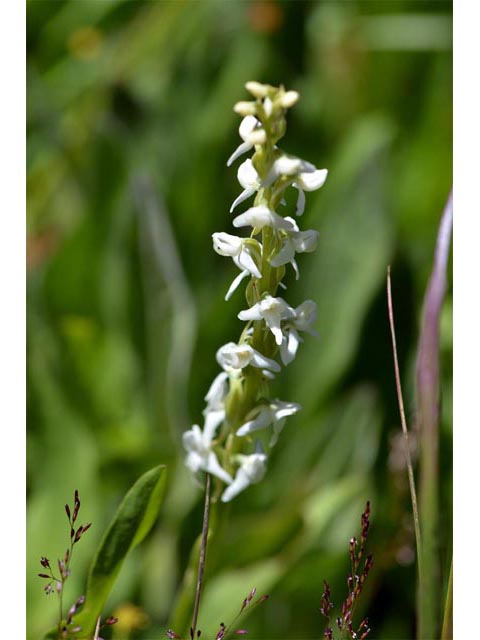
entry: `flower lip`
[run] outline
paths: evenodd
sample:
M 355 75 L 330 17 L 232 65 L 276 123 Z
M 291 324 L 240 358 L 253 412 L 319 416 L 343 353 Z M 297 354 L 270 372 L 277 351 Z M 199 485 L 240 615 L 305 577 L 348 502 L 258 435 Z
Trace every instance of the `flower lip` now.
M 263 129 L 260 129 L 261 122 L 253 115 L 246 115 L 242 120 L 239 127 L 239 133 L 244 142 L 240 144 L 227 161 L 227 166 L 230 166 L 239 157 L 251 149 L 256 144 L 262 144 L 262 141 L 266 141 L 266 135 Z
M 249 238 L 242 238 L 223 232 L 217 232 L 212 235 L 214 250 L 222 256 L 232 257 L 238 268 L 243 271 L 245 270 L 256 278 L 261 278 L 262 274 L 257 265 L 257 261 L 261 260 L 262 247 L 255 239 Z
M 288 417 L 296 413 L 301 410 L 301 406 L 297 403 L 275 400 L 265 405 L 261 405 L 254 410 L 254 417 L 245 423 L 237 430 L 236 435 L 241 437 L 251 433 L 265 428 L 272 425 L 280 424 L 280 431 L 283 426 L 283 421 Z
M 215 454 L 211 449 L 213 433 L 202 432 L 198 425 L 193 425 L 191 429 L 183 434 L 182 439 L 183 445 L 187 452 L 187 456 L 185 462 L 186 466 L 195 474 L 202 471 L 212 474 L 224 481 L 226 484 L 230 484 L 233 480 L 229 474 L 222 468 Z
M 292 223 L 280 216 L 274 211 L 263 205 L 260 205 L 252 207 L 232 220 L 233 222 L 233 226 L 237 228 L 247 226 L 251 226 L 257 229 L 261 229 L 266 226 L 288 231 L 293 229 Z
M 242 320 L 265 320 L 267 325 L 274 335 L 277 345 L 281 345 L 283 338 L 281 327 L 281 321 L 290 318 L 294 317 L 295 313 L 293 309 L 280 297 L 275 298 L 270 295 L 266 295 L 259 303 L 257 303 L 248 309 L 242 311 L 238 314 L 238 318 Z
M 222 502 L 229 502 L 241 492 L 245 490 L 249 485 L 260 482 L 263 478 L 266 472 L 266 464 L 267 456 L 263 453 L 256 452 L 247 456 L 241 455 L 237 456 L 241 464 L 232 483 L 226 489 L 223 493 L 221 498 Z

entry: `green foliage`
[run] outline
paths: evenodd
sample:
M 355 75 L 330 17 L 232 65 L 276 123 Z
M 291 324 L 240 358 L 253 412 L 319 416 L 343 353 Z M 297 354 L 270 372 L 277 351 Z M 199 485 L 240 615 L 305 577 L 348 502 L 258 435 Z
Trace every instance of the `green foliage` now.
M 439 218 L 451 185 L 451 3 L 438 1 L 352 2 L 181 2 L 51 0 L 27 3 L 28 145 L 28 470 L 27 571 L 28 637 L 37 638 L 55 624 L 56 606 L 45 597 L 36 574 L 40 555 L 55 556 L 64 543 L 64 517 L 58 506 L 78 487 L 86 520 L 94 522 L 73 564 L 65 595 L 66 604 L 83 592 L 89 566 L 118 502 L 145 468 L 167 464 L 170 484 L 159 528 L 146 538 L 137 557 L 128 556 L 108 601 L 108 613 L 132 601 L 150 616 L 149 626 L 124 632 L 136 640 L 160 638 L 172 618 L 201 521 L 200 497 L 184 467 L 180 433 L 202 419 L 203 397 L 218 369 L 214 357 L 219 345 L 236 338 L 242 325 L 235 316 L 246 304 L 238 291 L 227 305 L 223 299 L 236 268 L 211 250 L 211 233 L 232 230 L 229 206 L 241 189 L 225 161 L 239 142 L 233 104 L 247 97 L 242 83 L 254 79 L 300 91 L 301 97 L 288 122 L 285 149 L 330 171 L 322 191 L 308 195 L 302 227 L 320 231 L 318 252 L 299 257 L 300 280 L 290 287 L 295 305 L 310 297 L 319 305 L 318 341 L 308 335 L 298 357 L 275 382 L 274 395 L 305 406 L 288 424 L 270 460 L 267 479 L 239 496 L 232 509 L 219 509 L 219 532 L 209 556 L 201 626 L 210 631 L 256 586 L 272 596 L 244 622 L 253 637 L 321 637 L 322 622 L 318 609 L 325 577 L 343 598 L 348 564 L 345 554 L 367 498 L 372 504 L 371 551 L 376 559 L 361 606 L 369 615 L 373 637 L 389 640 L 412 637 L 415 621 L 413 535 L 406 474 L 395 436 L 399 431 L 385 293 L 387 264 L 391 264 L 397 338 L 409 427 L 414 425 L 414 363 L 422 301 L 431 267 Z M 443 404 L 440 425 L 440 488 L 442 506 L 439 546 L 442 591 L 446 592 L 451 550 L 451 334 L 449 290 L 442 325 L 441 348 Z M 152 183 L 165 227 L 152 226 L 152 216 L 135 200 L 133 187 L 143 175 Z M 159 258 L 173 255 L 176 267 L 168 270 Z M 287 194 L 290 207 L 296 194 Z
M 90 638 L 93 632 L 98 618 L 102 613 L 104 606 L 127 554 L 144 539 L 157 519 L 163 497 L 165 486 L 166 474 L 164 466 L 159 466 L 142 475 L 125 496 L 104 536 L 90 568 L 87 582 L 86 601 L 80 613 L 74 617 L 74 623 L 82 628 L 81 637 Z

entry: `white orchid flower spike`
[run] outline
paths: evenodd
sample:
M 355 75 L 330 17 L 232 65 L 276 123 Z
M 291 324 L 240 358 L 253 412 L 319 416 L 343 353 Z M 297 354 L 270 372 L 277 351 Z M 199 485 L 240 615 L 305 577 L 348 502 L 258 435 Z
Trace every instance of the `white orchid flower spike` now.
M 225 299 L 229 299 L 240 284 L 247 280 L 245 308 L 238 313 L 238 318 L 245 322 L 237 342 L 229 341 L 217 350 L 216 359 L 222 370 L 215 379 L 205 397 L 203 430 L 196 424 L 183 435 L 187 466 L 198 480 L 200 472 L 211 474 L 227 485 L 220 494 L 222 502 L 229 502 L 251 485 L 262 480 L 265 474 L 267 458 L 259 441 L 252 450 L 252 433 L 269 428 L 270 447 L 275 445 L 288 417 L 301 410 L 300 404 L 270 398 L 269 383 L 281 369 L 295 358 L 304 332 L 315 335 L 316 305 L 311 299 L 294 308 L 276 293 L 285 286 L 286 265 L 291 265 L 298 280 L 297 254 L 314 252 L 319 234 L 314 230 L 301 230 L 293 216 L 304 213 L 306 192 L 318 189 L 324 184 L 328 174 L 327 169 L 317 169 L 315 165 L 285 152 L 279 143 L 286 130 L 286 111 L 300 99 L 296 91 L 251 81 L 244 86 L 254 99 L 242 100 L 234 105 L 234 110 L 241 118 L 239 129 L 240 143 L 228 160 L 228 166 L 251 149 L 250 157 L 239 162 L 237 177 L 242 190 L 234 199 L 229 212 L 235 212 L 232 223 L 235 229 L 248 228 L 246 238 L 221 231 L 212 235 L 214 249 L 219 255 L 231 258 L 239 271 L 228 289 Z M 279 215 L 283 205 L 289 208 L 289 199 L 285 193 L 292 185 L 298 192 L 297 202 L 290 215 Z M 247 201 L 253 206 L 238 214 L 237 207 Z

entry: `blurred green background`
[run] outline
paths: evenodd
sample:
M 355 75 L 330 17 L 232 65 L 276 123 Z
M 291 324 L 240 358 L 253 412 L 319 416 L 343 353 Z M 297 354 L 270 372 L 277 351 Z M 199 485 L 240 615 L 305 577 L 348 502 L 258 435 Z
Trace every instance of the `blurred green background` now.
M 239 142 L 233 103 L 247 97 L 243 84 L 253 79 L 298 90 L 302 99 L 290 113 L 283 149 L 329 169 L 329 180 L 319 192 L 309 194 L 301 228 L 317 228 L 321 234 L 317 253 L 299 257 L 301 278 L 297 285 L 290 272 L 286 297 L 293 306 L 310 297 L 319 304 L 318 341 L 308 336 L 299 356 L 275 381 L 274 395 L 303 404 L 303 412 L 290 420 L 270 460 L 266 479 L 233 501 L 223 538 L 212 548 L 199 626 L 211 635 L 221 621 L 228 622 L 252 587 L 272 596 L 243 623 L 255 638 L 321 638 L 324 624 L 318 609 L 325 577 L 330 583 L 336 605 L 345 598 L 349 538 L 358 532 L 365 500 L 372 502 L 371 550 L 375 562 L 358 614 L 368 613 L 374 639 L 413 638 L 415 619 L 415 553 L 410 503 L 400 437 L 385 294 L 387 264 L 391 264 L 399 353 L 409 425 L 415 422 L 414 366 L 423 297 L 430 272 L 439 219 L 452 182 L 452 97 L 451 2 L 411 0 L 327 2 L 223 1 L 32 0 L 27 2 L 28 146 L 28 514 L 27 589 L 29 638 L 36 639 L 55 622 L 57 605 L 36 576 L 41 554 L 55 559 L 66 549 L 68 532 L 63 506 L 78 488 L 82 501 L 81 520 L 94 522 L 78 548 L 65 600 L 69 604 L 84 590 L 85 572 L 96 546 L 123 494 L 140 474 L 160 462 L 169 465 L 168 497 L 158 526 L 126 562 L 105 613 L 121 610 L 115 638 L 160 639 L 172 616 L 189 553 L 201 526 L 202 498 L 182 465 L 181 432 L 201 419 L 204 395 L 217 369 L 215 349 L 238 336 L 242 325 L 235 316 L 245 305 L 240 289 L 227 305 L 222 298 L 237 271 L 232 262 L 213 253 L 211 233 L 232 230 L 229 206 L 241 189 L 225 161 Z M 451 555 L 451 398 L 452 300 L 449 292 L 442 315 L 441 522 L 439 544 L 442 589 Z

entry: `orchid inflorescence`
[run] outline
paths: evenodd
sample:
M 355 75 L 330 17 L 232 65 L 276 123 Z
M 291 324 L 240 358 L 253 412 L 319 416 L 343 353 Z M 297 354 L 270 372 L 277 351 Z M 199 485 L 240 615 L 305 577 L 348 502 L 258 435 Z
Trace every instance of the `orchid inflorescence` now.
M 327 171 L 286 153 L 276 145 L 286 131 L 285 112 L 299 100 L 299 93 L 254 82 L 247 82 L 246 89 L 255 99 L 236 103 L 233 110 L 243 117 L 239 130 L 242 142 L 227 161 L 228 166 L 245 153 L 253 149 L 253 155 L 239 166 L 237 175 L 243 191 L 232 204 L 231 213 L 241 203 L 256 194 L 253 206 L 233 219 L 234 228 L 253 227 L 249 237 L 240 237 L 222 232 L 213 234 L 213 247 L 218 254 L 232 258 L 240 272 L 233 281 L 225 297 L 227 301 L 245 278 L 250 278 L 246 288 L 248 308 L 238 313 L 238 318 L 246 322 L 238 343 L 228 342 L 217 351 L 217 361 L 223 370 L 214 380 L 207 395 L 203 430 L 197 424 L 183 434 L 183 443 L 187 452 L 186 465 L 197 477 L 202 471 L 211 474 L 227 485 L 221 496 L 222 502 L 228 502 L 253 483 L 259 482 L 265 476 L 267 456 L 261 440 L 253 442 L 251 434 L 272 426 L 272 433 L 267 446 L 274 446 L 287 418 L 302 409 L 298 403 L 268 398 L 268 383 L 282 369 L 275 357 L 279 354 L 283 366 L 295 359 L 302 332 L 315 335 L 316 304 L 309 299 L 295 308 L 276 295 L 279 287 L 286 288 L 282 281 L 289 263 L 299 279 L 296 254 L 313 252 L 316 248 L 318 232 L 314 230 L 301 231 L 293 217 L 283 217 L 275 210 L 281 205 L 286 205 L 285 192 L 290 185 L 298 191 L 296 216 L 302 215 L 305 207 L 305 192 L 319 189 L 326 181 Z

